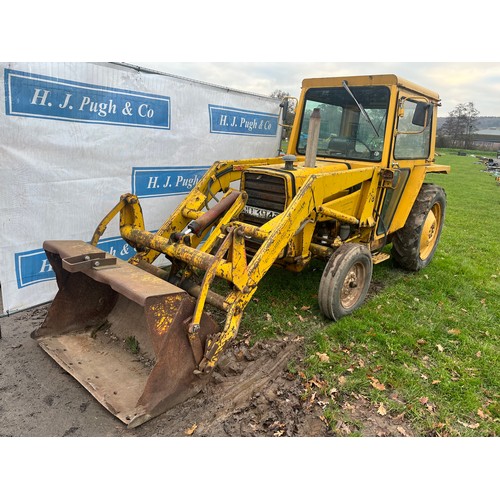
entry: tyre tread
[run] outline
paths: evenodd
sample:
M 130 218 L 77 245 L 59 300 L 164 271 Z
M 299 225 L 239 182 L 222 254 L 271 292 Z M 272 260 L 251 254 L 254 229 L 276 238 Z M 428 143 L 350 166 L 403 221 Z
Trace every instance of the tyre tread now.
M 363 245 L 355 243 L 347 243 L 343 245 L 333 254 L 325 267 L 320 283 L 318 294 L 318 302 L 321 312 L 327 317 L 335 321 L 352 312 L 360 306 L 365 299 L 371 279 L 373 266 L 371 254 L 368 248 Z M 369 263 L 367 270 L 366 284 L 366 289 L 360 298 L 357 304 L 348 310 L 344 309 L 337 298 L 341 284 L 339 281 L 339 275 L 348 270 L 351 266 L 350 262 L 354 260 L 359 253 L 367 258 Z
M 413 271 L 417 271 L 428 265 L 432 259 L 440 238 L 443 224 L 446 206 L 446 195 L 444 189 L 434 184 L 424 183 L 417 197 L 406 222 L 403 228 L 394 233 L 392 241 L 393 245 L 391 253 L 393 259 L 397 265 L 407 270 Z M 442 203 L 441 225 L 438 229 L 439 233 L 433 250 L 427 259 L 423 260 L 420 257 L 420 241 L 421 231 L 427 215 L 437 199 L 441 199 Z

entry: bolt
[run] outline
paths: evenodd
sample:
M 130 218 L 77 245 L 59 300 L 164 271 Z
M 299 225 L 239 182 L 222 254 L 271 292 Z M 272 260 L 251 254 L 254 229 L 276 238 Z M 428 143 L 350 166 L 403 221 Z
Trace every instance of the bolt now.
M 192 323 L 189 327 L 189 333 L 198 333 L 200 329 L 200 324 L 198 324 Z

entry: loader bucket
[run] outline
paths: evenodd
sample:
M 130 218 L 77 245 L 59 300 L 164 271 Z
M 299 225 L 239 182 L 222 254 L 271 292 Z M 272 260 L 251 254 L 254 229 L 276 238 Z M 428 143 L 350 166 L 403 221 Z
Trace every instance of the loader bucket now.
M 218 332 L 218 325 L 204 312 L 198 338 L 189 340 L 187 331 L 196 301 L 183 290 L 131 264 L 113 257 L 82 241 L 45 241 L 44 249 L 55 272 L 59 289 L 43 324 L 32 335 L 49 355 L 87 389 L 105 408 L 130 427 L 138 426 L 199 392 L 207 380 L 206 375 L 193 374 L 203 356 L 207 336 Z

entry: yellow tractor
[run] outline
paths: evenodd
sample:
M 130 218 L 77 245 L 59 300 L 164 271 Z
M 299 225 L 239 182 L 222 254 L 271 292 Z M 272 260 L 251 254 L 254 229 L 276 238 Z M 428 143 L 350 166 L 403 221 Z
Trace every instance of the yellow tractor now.
M 427 173 L 449 173 L 449 166 L 434 165 L 438 94 L 393 75 L 304 79 L 286 156 L 216 162 L 156 232 L 146 230 L 138 197 L 126 193 L 98 226 L 90 243 L 79 241 L 46 241 L 43 246 L 56 275 L 59 290 L 42 325 L 33 335 L 43 349 L 95 396 L 113 414 L 130 427 L 137 426 L 201 391 L 226 347 L 236 335 L 245 309 L 268 270 L 275 265 L 298 274 L 314 258 L 327 262 L 318 287 L 319 308 L 325 316 L 335 321 L 355 310 L 364 302 L 370 283 L 373 265 L 391 257 L 397 265 L 415 272 L 430 263 L 439 241 L 445 215 L 446 199 L 443 188 L 424 182 Z M 127 263 L 97 249 L 97 243 L 111 220 L 119 214 L 121 235 L 137 252 Z M 172 265 L 160 267 L 153 263 L 162 253 Z M 287 111 L 287 101 L 283 101 L 283 116 Z

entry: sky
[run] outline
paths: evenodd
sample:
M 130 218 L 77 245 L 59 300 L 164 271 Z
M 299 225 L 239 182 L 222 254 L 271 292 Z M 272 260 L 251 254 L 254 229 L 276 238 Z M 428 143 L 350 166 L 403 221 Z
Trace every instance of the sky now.
M 132 64 L 174 75 L 268 96 L 276 89 L 284 91 L 295 97 L 300 97 L 301 82 L 304 78 L 334 76 L 348 76 L 372 74 L 394 74 L 437 92 L 440 96 L 442 103 L 437 116 L 446 117 L 458 104 L 472 102 L 482 116 L 500 116 L 500 62 L 334 62 L 179 62 L 125 61 Z
M 180 2 L 165 4 L 164 10 L 147 8 L 145 3 L 133 10 L 122 8 L 113 1 L 87 0 L 85 9 L 73 8 L 63 0 L 46 0 L 43 8 L 27 14 L 24 2 L 6 3 L 5 19 L 20 21 L 5 23 L 0 32 L 0 54 L 3 61 L 115 61 L 133 63 L 171 74 L 268 96 L 277 88 L 299 98 L 302 79 L 311 77 L 393 73 L 439 93 L 443 103 L 437 114 L 445 118 L 457 104 L 472 102 L 482 116 L 500 116 L 500 61 L 497 42 L 486 12 L 490 13 L 494 27 L 496 22 L 495 13 L 490 0 L 474 0 L 474 10 L 464 4 L 419 0 L 418 4 L 396 0 L 359 0 L 354 4 L 348 1 L 312 0 L 306 3 L 287 4 L 276 0 L 254 0 L 250 3 L 238 3 L 233 0 L 214 0 L 200 3 Z

